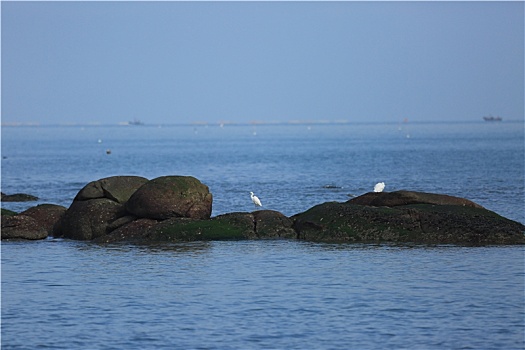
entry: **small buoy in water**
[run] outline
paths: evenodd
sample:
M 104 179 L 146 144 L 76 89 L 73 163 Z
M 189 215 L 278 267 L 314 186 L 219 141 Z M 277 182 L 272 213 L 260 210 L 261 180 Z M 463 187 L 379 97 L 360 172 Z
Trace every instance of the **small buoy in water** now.
M 106 152 L 106 154 L 109 154 L 107 155 L 111 154 L 111 150 L 109 149 L 107 149 Z
M 102 143 L 102 139 L 98 139 L 98 143 Z

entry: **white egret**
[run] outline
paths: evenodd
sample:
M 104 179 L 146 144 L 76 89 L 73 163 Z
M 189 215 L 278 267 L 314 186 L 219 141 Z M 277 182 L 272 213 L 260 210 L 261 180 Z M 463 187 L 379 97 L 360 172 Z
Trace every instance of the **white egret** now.
M 381 192 L 383 191 L 385 187 L 385 183 L 383 182 L 379 182 L 381 183 L 377 183 L 374 187 L 374 192 Z
M 253 192 L 250 192 L 251 196 L 251 199 L 255 206 L 255 207 L 259 206 L 263 207 L 262 206 L 261 202 L 257 196 L 255 196 Z

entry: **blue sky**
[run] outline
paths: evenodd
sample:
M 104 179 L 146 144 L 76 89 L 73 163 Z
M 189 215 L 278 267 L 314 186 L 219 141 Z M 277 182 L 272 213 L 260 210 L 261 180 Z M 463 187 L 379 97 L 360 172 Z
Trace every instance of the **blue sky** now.
M 524 116 L 524 2 L 154 2 L 11 2 L 1 1 L 2 122 L 73 123 L 116 123 L 137 118 L 147 123 L 234 122 L 308 120 L 344 120 L 359 122 L 451 120 L 479 120 L 487 113 L 521 121 Z

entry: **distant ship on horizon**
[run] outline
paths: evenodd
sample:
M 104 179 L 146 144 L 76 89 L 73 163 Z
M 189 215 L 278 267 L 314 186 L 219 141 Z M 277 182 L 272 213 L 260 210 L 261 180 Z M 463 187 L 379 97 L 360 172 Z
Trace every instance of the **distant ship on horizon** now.
M 133 121 L 130 121 L 129 120 L 128 125 L 144 125 L 144 123 L 140 121 L 141 120 L 135 118 Z
M 502 118 L 499 116 L 493 117 L 495 116 L 490 115 L 489 116 L 485 116 L 482 118 L 486 121 L 502 121 Z

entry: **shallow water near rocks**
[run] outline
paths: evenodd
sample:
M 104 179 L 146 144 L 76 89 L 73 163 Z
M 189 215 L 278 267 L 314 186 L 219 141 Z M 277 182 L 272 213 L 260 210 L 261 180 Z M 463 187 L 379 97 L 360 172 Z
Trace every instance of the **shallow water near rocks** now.
M 62 348 L 67 349 L 222 349 L 259 348 L 263 349 L 424 348 L 521 349 L 524 344 L 524 251 L 522 247 L 482 247 L 319 244 L 291 241 L 203 242 L 154 246 L 102 245 L 71 241 L 48 240 L 28 243 L 10 243 L 2 245 L 2 349 Z
M 35 242 L 1 242 L 2 276 L 2 349 L 349 349 L 523 349 L 525 345 L 525 250 L 522 246 L 473 247 L 378 244 L 321 244 L 283 240 L 266 241 L 201 242 L 163 245 L 101 245 L 85 242 L 49 239 Z M 100 127 L 2 127 L 2 193 L 24 192 L 38 196 L 40 201 L 24 203 L 2 203 L 2 207 L 18 211 L 43 202 L 69 206 L 76 193 L 88 182 L 112 175 L 136 175 L 151 178 L 166 175 L 193 175 L 207 185 L 214 196 L 212 215 L 254 210 L 249 191 L 254 191 L 264 206 L 290 216 L 323 202 L 345 200 L 372 190 L 375 183 L 385 181 L 387 191 L 403 189 L 447 194 L 467 198 L 508 218 L 525 223 L 524 194 L 524 141 L 523 122 L 465 123 L 302 125 Z

